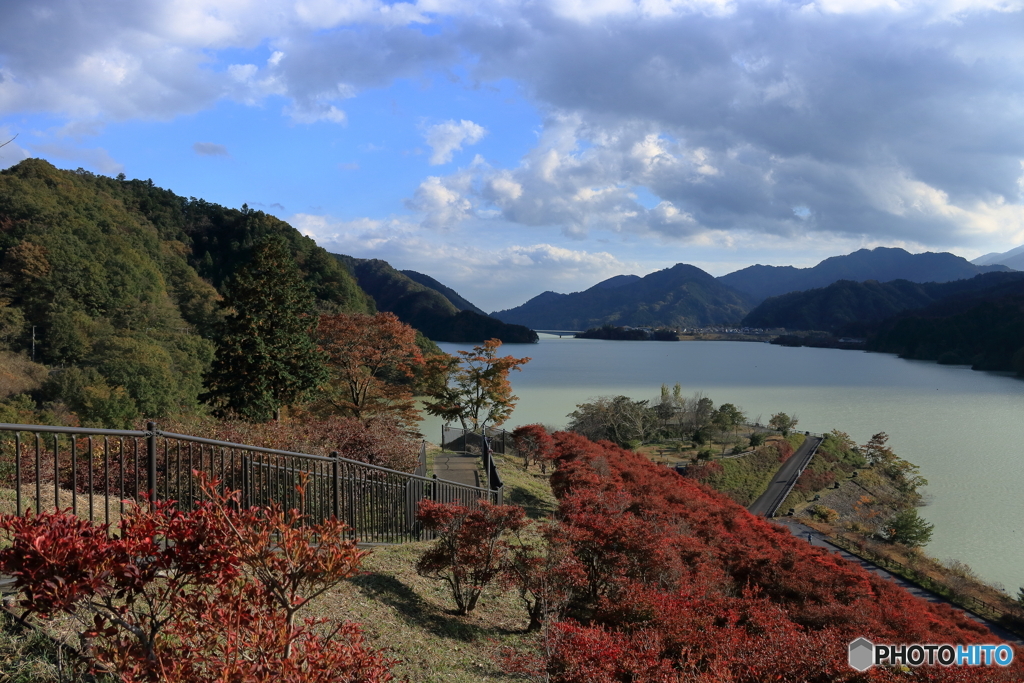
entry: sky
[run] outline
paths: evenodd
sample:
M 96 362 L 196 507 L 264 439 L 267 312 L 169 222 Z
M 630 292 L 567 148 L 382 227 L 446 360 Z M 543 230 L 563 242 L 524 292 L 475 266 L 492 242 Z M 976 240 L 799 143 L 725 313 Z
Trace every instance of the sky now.
M 282 218 L 329 250 L 427 273 L 488 311 L 513 307 L 544 291 L 575 292 L 619 273 L 643 275 L 685 261 L 718 276 L 755 263 L 804 266 L 864 247 L 899 246 L 914 252 L 949 251 L 970 258 L 1024 244 L 1024 0 L 493 0 L 424 0 L 410 3 L 367 0 L 6 0 L 0 29 L 0 142 L 0 168 L 37 156 L 60 167 L 153 180 L 157 186 L 231 207 L 247 205 Z

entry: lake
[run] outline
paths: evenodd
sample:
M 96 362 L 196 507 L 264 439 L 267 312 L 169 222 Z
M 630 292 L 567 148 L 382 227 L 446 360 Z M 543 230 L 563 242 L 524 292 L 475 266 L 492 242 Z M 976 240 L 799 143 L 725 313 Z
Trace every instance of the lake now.
M 984 580 L 1001 584 L 1013 595 L 1024 582 L 1024 381 L 998 373 L 975 372 L 966 367 L 904 360 L 891 355 L 826 349 L 789 348 L 760 343 L 722 342 L 635 342 L 564 339 L 544 335 L 537 345 L 505 345 L 500 352 L 534 359 L 510 378 L 520 402 L 506 428 L 536 422 L 561 429 L 575 405 L 601 395 L 626 395 L 636 399 L 656 399 L 662 384 L 682 384 L 684 396 L 701 390 L 718 404 L 726 402 L 738 405 L 750 419 L 765 422 L 775 412 L 799 416 L 799 429 L 820 432 L 841 429 L 862 444 L 880 430 L 890 434 L 889 446 L 901 457 L 917 465 L 930 485 L 923 489 L 927 504 L 919 512 L 937 528 L 926 551 L 939 559 L 955 558 L 969 563 Z M 440 421 L 430 418 L 421 425 L 429 441 L 439 440 Z M 438 345 L 448 353 L 473 346 L 443 343 Z

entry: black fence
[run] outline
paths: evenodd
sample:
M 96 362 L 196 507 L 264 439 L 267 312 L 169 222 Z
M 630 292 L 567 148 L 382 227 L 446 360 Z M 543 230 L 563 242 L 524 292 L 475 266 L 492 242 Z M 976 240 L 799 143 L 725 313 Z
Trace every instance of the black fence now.
M 511 434 L 504 429 L 486 428 L 480 433 L 469 430 L 445 425 L 442 429 L 442 450 L 459 451 L 481 456 L 488 489 L 495 494 L 497 504 L 503 504 L 503 482 L 492 456 L 495 453 L 512 455 L 515 453 Z
M 243 506 L 278 504 L 300 509 L 312 524 L 335 516 L 350 526 L 352 536 L 366 543 L 395 543 L 426 538 L 414 517 L 419 501 L 425 499 L 474 506 L 482 499 L 500 503 L 501 492 L 426 477 L 426 449 L 422 444 L 417 472 L 410 474 L 339 457 L 313 455 L 220 441 L 161 431 L 150 422 L 147 431 L 92 429 L 0 423 L 0 490 L 0 508 L 6 504 L 9 512 L 70 508 L 75 515 L 106 524 L 117 521 L 131 502 L 144 500 L 146 494 L 157 500 L 175 500 L 182 509 L 189 509 L 205 497 L 193 472 L 218 480 L 223 490 L 240 491 Z

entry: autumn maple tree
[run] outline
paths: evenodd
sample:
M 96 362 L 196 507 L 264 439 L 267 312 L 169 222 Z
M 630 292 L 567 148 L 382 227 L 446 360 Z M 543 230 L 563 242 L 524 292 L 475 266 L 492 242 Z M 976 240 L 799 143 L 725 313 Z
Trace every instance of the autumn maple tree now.
M 496 354 L 503 342 L 497 339 L 489 339 L 479 346 L 474 346 L 472 351 L 457 351 L 458 356 L 436 355 L 427 359 L 426 381 L 426 392 L 433 400 L 425 401 L 425 409 L 430 414 L 442 417 L 448 421 L 458 420 L 464 429 L 476 431 L 503 424 L 511 415 L 519 398 L 512 394 L 512 387 L 508 377 L 511 370 L 519 370 L 532 359 L 528 357 L 516 359 L 512 355 L 500 357 Z
M 416 419 L 411 381 L 424 362 L 416 341 L 416 331 L 399 320 L 393 313 L 385 312 L 374 315 L 340 313 L 321 316 L 318 332 L 321 347 L 328 355 L 329 380 L 322 389 L 316 409 L 353 417 L 365 422 L 380 416 L 388 416 L 404 426 L 415 425 Z

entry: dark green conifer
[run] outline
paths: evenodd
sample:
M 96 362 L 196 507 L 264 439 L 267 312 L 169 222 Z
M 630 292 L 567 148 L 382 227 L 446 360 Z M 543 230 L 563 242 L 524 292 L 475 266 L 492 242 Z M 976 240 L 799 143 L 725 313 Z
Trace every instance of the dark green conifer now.
M 264 422 L 272 419 L 280 408 L 301 401 L 309 391 L 327 380 L 325 358 L 314 340 L 317 321 L 314 297 L 304 282 L 285 240 L 278 236 L 268 236 L 255 243 L 252 261 L 240 267 L 230 286 L 224 305 L 233 311 L 225 321 L 214 361 L 206 381 L 209 392 L 202 398 L 212 403 L 217 416 L 234 415 L 253 422 Z

